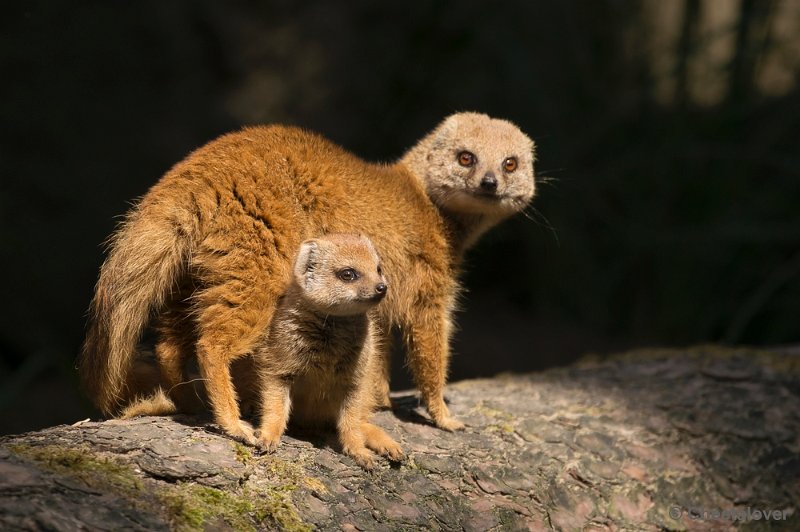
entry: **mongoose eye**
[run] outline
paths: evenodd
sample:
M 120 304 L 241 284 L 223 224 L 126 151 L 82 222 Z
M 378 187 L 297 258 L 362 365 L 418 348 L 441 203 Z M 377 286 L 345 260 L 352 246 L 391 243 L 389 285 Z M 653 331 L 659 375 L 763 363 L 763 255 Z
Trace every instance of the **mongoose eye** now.
M 512 172 L 516 170 L 518 165 L 518 160 L 514 157 L 508 157 L 503 162 L 503 169 L 507 172 Z
M 378 265 L 377 268 L 377 273 L 380 275 L 382 275 L 382 269 L 380 265 Z
M 351 268 L 346 268 L 337 272 L 337 277 L 341 280 L 347 282 L 351 282 L 357 280 L 359 276 L 355 270 Z
M 458 154 L 457 160 L 460 165 L 466 167 L 471 167 L 475 165 L 477 159 L 476 159 L 475 155 L 468 151 L 463 151 Z

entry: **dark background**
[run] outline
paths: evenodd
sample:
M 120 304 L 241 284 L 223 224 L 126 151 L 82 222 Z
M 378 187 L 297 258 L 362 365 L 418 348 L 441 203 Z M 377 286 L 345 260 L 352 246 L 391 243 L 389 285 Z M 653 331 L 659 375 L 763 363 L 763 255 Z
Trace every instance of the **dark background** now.
M 632 346 L 713 342 L 772 346 L 800 342 L 800 90 L 800 9 L 796 3 L 747 0 L 613 2 L 520 2 L 436 1 L 379 3 L 361 0 L 340 5 L 330 2 L 74 2 L 15 2 L 3 8 L 0 98 L 0 264 L 3 286 L 0 326 L 0 434 L 86 418 L 92 411 L 79 394 L 73 366 L 83 334 L 85 313 L 103 254 L 102 243 L 131 202 L 193 148 L 248 123 L 283 122 L 315 129 L 366 159 L 392 161 L 452 111 L 475 110 L 512 120 L 537 141 L 539 187 L 533 210 L 495 229 L 470 253 L 466 292 L 452 359 L 453 379 L 566 364 L 587 352 L 605 353 Z M 397 371 L 396 386 L 408 385 L 404 372 Z

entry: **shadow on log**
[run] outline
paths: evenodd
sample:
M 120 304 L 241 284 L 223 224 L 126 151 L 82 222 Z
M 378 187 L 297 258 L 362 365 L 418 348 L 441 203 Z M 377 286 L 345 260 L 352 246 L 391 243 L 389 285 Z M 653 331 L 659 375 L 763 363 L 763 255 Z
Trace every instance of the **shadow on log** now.
M 686 350 L 642 350 L 604 359 L 586 359 L 575 366 L 539 373 L 458 382 L 447 388 L 452 411 L 470 427 L 463 433 L 445 433 L 428 425 L 413 395 L 396 393 L 394 413 L 382 411 L 374 418 L 402 444 L 410 458 L 397 468 L 385 463 L 369 474 L 337 452 L 332 438 L 289 434 L 275 455 L 260 454 L 219 434 L 213 425 L 192 418 L 146 418 L 79 423 L 0 439 L 0 528 L 41 530 L 108 529 L 232 529 L 487 530 L 611 528 L 634 529 L 739 528 L 746 520 L 752 528 L 800 528 L 800 356 L 745 349 L 699 347 Z

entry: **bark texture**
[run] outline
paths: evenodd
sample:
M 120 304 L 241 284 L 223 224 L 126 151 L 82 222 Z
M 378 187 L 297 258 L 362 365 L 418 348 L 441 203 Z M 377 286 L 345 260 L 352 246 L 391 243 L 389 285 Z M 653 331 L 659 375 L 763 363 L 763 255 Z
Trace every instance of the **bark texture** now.
M 337 451 L 333 436 L 290 432 L 275 455 L 263 454 L 225 437 L 203 420 L 183 417 L 85 422 L 0 439 L 0 529 L 74 530 L 78 528 L 118 530 L 187 529 L 455 530 L 598 529 L 798 529 L 800 525 L 800 358 L 795 354 L 699 346 L 684 350 L 644 350 L 604 359 L 587 359 L 571 367 L 538 373 L 458 382 L 447 388 L 452 412 L 469 425 L 465 432 L 447 433 L 430 426 L 412 394 L 395 394 L 394 412 L 380 412 L 374 419 L 400 442 L 410 457 L 401 466 L 383 462 L 375 472 L 365 472 Z

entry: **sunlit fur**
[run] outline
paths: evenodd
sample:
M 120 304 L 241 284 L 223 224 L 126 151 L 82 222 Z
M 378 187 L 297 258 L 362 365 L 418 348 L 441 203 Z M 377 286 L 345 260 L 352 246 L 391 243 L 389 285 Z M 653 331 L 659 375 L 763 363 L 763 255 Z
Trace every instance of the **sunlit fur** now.
M 386 433 L 368 421 L 374 406 L 373 382 L 381 374 L 376 345 L 378 338 L 374 313 L 368 315 L 382 300 L 386 293 L 385 279 L 377 272 L 381 260 L 368 238 L 358 235 L 334 234 L 307 241 L 301 244 L 295 264 L 293 280 L 279 302 L 267 334 L 254 350 L 254 361 L 260 377 L 261 405 L 261 425 L 256 435 L 258 443 L 269 450 L 275 450 L 286 427 L 291 408 L 293 420 L 304 426 L 331 426 L 337 429 L 343 452 L 353 457 L 362 467 L 371 468 L 375 463 L 370 449 L 396 460 L 402 457 L 402 450 Z M 337 275 L 343 268 L 351 268 L 359 274 L 353 281 L 343 281 Z
M 358 245 L 349 242 L 339 243 L 340 239 L 328 234 L 327 238 L 306 241 L 301 247 L 294 271 L 295 282 L 303 289 L 302 296 L 307 306 L 320 313 L 345 316 L 363 313 L 369 310 L 383 297 L 375 292 L 376 285 L 381 284 L 386 285 L 386 279 L 376 271 L 380 266 L 378 255 L 370 241 L 366 238 Z M 349 282 L 339 279 L 338 274 L 345 269 L 353 270 L 357 278 Z
M 399 327 L 407 344 L 408 362 L 433 422 L 450 431 L 463 426 L 450 415 L 443 399 L 459 267 L 464 251 L 488 228 L 522 208 L 533 196 L 532 143 L 515 126 L 480 114 L 466 113 L 452 115 L 394 165 L 369 164 L 313 133 L 285 126 L 252 127 L 224 136 L 199 149 L 169 171 L 130 212 L 111 241 L 109 255 L 102 267 L 90 310 L 88 330 L 80 362 L 80 373 L 87 392 L 105 414 L 114 414 L 141 393 L 130 371 L 139 337 L 152 316 L 159 336 L 156 347 L 162 387 L 183 411 L 189 401 L 183 364 L 195 355 L 216 420 L 230 435 L 252 440 L 252 428 L 240 420 L 240 410 L 230 371 L 232 362 L 249 354 L 271 322 L 278 300 L 291 279 L 294 254 L 304 240 L 333 232 L 362 233 L 372 241 L 383 262 L 383 272 L 391 287 L 377 314 L 382 337 L 393 327 Z M 498 198 L 489 200 L 470 197 L 483 169 L 500 165 L 504 156 L 517 155 L 521 167 L 511 174 L 498 174 Z M 478 156 L 478 166 L 469 173 L 453 165 L 461 149 L 468 149 Z M 386 371 L 372 386 L 386 402 Z
M 464 224 L 469 228 L 463 245 L 468 247 L 485 231 L 503 219 L 525 209 L 533 197 L 535 191 L 534 168 L 535 155 L 533 142 L 512 123 L 477 113 L 460 113 L 447 118 L 440 126 L 420 142 L 403 157 L 402 162 L 422 172 L 424 184 L 428 195 L 447 216 Z M 497 181 L 497 190 L 489 194 L 481 190 L 480 182 L 489 172 Z M 477 162 L 472 166 L 466 167 L 459 164 L 459 154 L 465 151 L 474 155 Z M 517 160 L 517 168 L 509 173 L 504 168 L 504 161 L 511 157 Z

